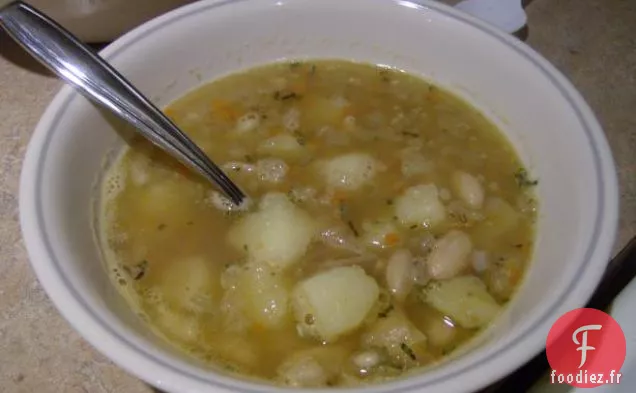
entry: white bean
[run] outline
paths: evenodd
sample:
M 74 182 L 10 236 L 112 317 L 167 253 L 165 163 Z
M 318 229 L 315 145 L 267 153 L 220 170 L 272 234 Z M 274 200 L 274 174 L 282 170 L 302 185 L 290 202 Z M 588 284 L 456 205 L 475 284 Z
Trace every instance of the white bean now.
M 386 279 L 389 290 L 398 301 L 403 301 L 412 289 L 414 282 L 414 277 L 413 256 L 408 250 L 403 249 L 395 251 L 389 260 L 386 272 Z
M 472 243 L 469 236 L 462 231 L 452 230 L 436 242 L 435 246 L 427 261 L 427 267 L 428 273 L 432 278 L 440 280 L 449 279 L 457 275 L 468 266 L 469 262 L 468 257 L 472 249 Z
M 477 273 L 481 273 L 488 269 L 488 262 L 487 255 L 485 251 L 475 251 L 473 254 L 472 258 L 472 262 L 473 268 Z
M 295 108 L 291 108 L 284 114 L 283 119 L 283 125 L 285 129 L 289 132 L 294 132 L 300 129 L 300 114 L 299 110 Z
M 477 178 L 465 172 L 456 172 L 453 177 L 454 185 L 459 196 L 466 204 L 473 208 L 479 208 L 483 205 L 484 199 L 484 190 L 481 184 Z
M 236 130 L 242 133 L 252 131 L 256 129 L 260 124 L 260 117 L 257 113 L 249 112 L 240 117 L 237 122 Z
M 413 263 L 414 264 L 413 271 L 413 280 L 415 284 L 420 285 L 426 285 L 432 278 L 429 276 L 425 257 L 419 256 L 414 258 Z
M 381 359 L 380 355 L 377 351 L 371 350 L 361 352 L 354 355 L 352 359 L 353 363 L 358 367 L 363 370 L 367 370 L 372 368 L 376 366 L 380 363 Z

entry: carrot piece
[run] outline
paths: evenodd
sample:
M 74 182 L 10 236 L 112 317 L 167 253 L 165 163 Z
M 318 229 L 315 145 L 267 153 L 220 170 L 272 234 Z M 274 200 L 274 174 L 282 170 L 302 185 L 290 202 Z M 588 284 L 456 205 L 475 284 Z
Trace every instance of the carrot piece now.
M 515 286 L 518 284 L 521 278 L 522 274 L 521 270 L 517 268 L 512 268 L 509 274 L 509 280 L 512 285 Z
M 391 246 L 398 244 L 400 241 L 400 236 L 396 233 L 387 233 L 384 237 L 384 241 L 386 245 Z
M 356 116 L 357 112 L 358 112 L 356 106 L 352 104 L 348 104 L 350 105 L 346 105 L 343 109 L 343 118 L 344 118 L 348 116 Z
M 302 95 L 306 93 L 308 89 L 308 78 L 306 77 L 301 77 L 293 82 L 290 87 L 290 88 L 294 93 L 298 95 Z
M 345 201 L 347 194 L 341 191 L 335 191 L 332 196 L 331 199 L 332 204 L 337 204 L 341 203 Z
M 239 116 L 239 112 L 237 107 L 230 102 L 225 100 L 219 99 L 214 99 L 211 103 L 211 108 L 214 115 L 226 121 L 233 121 L 237 120 Z

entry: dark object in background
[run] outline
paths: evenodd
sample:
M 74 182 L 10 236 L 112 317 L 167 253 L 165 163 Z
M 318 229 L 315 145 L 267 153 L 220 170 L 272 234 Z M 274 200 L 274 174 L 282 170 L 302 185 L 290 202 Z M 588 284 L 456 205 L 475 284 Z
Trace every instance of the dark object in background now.
M 92 0 L 25 0 L 26 3 L 35 7 L 55 20 L 85 43 L 108 42 L 112 41 L 128 31 L 153 18 L 183 5 L 190 3 L 196 0 L 102 0 L 98 1 Z

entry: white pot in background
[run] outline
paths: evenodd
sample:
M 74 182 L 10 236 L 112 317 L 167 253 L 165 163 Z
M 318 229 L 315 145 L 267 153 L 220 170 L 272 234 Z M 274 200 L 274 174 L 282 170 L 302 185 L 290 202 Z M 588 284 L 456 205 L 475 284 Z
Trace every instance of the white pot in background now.
M 95 43 L 110 42 L 129 30 L 156 16 L 196 0 L 24 0 L 55 20 L 85 42 Z

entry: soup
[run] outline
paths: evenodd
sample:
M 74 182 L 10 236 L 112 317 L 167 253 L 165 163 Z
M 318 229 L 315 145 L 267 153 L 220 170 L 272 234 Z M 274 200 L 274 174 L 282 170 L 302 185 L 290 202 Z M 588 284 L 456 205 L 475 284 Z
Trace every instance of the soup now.
M 390 68 L 348 62 L 323 60 L 272 64 L 225 77 L 189 93 L 166 108 L 166 113 L 253 198 L 241 206 L 236 206 L 210 185 L 144 140 L 133 140 L 106 175 L 99 218 L 102 244 L 111 278 L 132 307 L 157 334 L 192 357 L 241 376 L 294 387 L 353 386 L 398 378 L 440 361 L 490 325 L 517 289 L 532 253 L 536 207 L 531 189 L 536 183 L 523 168 L 513 148 L 489 121 L 457 97 L 412 75 Z

